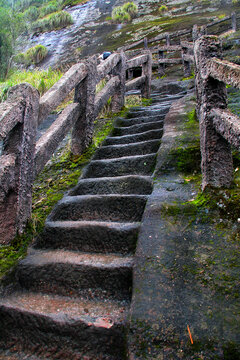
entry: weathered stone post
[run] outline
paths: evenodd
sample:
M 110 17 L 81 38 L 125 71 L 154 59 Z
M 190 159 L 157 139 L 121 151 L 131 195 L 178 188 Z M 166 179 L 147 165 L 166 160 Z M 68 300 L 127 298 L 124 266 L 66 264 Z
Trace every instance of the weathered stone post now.
M 184 75 L 185 77 L 189 77 L 191 74 L 191 65 L 190 61 L 185 60 L 184 57 L 184 56 L 189 54 L 188 48 L 182 44 L 181 43 L 182 49 L 182 59 L 184 70 Z
M 121 110 L 124 105 L 125 95 L 126 74 L 126 57 L 124 52 L 122 50 L 121 55 L 121 59 L 115 68 L 113 69 L 112 74 L 114 76 L 119 76 L 120 82 L 115 91 L 115 93 L 112 97 L 111 106 L 111 108 L 113 112 L 117 112 Z
M 152 55 L 150 50 L 143 52 L 148 55 L 148 59 L 146 63 L 143 63 L 142 68 L 142 75 L 146 76 L 146 78 L 145 82 L 142 87 L 141 92 L 142 97 L 146 98 L 150 98 L 151 88 L 152 67 Z
M 199 36 L 207 35 L 207 26 L 206 25 L 203 25 L 200 27 Z
M 29 84 L 25 83 L 13 87 L 9 92 L 8 100 L 0 108 L 0 113 L 3 113 L 1 124 L 0 134 L 4 141 L 2 155 L 0 159 L 0 244 L 7 244 L 13 239 L 17 232 L 22 233 L 27 221 L 31 218 L 32 200 L 32 186 L 34 178 L 34 162 L 36 138 L 36 132 L 39 108 L 39 92 Z M 9 133 L 8 129 L 9 125 L 12 129 Z
M 87 68 L 87 75 L 85 79 L 76 86 L 75 91 L 74 102 L 80 103 L 80 112 L 79 117 L 74 126 L 72 132 L 72 141 L 71 150 L 74 155 L 78 155 L 82 154 L 89 144 L 91 143 L 93 134 L 93 129 L 95 117 L 94 107 L 95 103 L 95 98 L 97 78 L 98 77 L 97 70 L 97 59 L 95 56 L 87 60 L 86 64 Z
M 236 14 L 234 11 L 231 15 L 232 26 L 232 30 L 235 32 L 237 31 L 237 21 Z
M 204 36 L 195 41 L 194 52 L 197 70 L 196 79 L 195 77 L 199 105 L 198 103 L 199 109 L 198 113 L 200 125 L 200 134 L 202 161 L 201 165 L 202 169 L 202 189 L 204 190 L 207 186 L 216 187 L 228 186 L 231 185 L 233 169 L 231 150 L 230 146 L 226 140 L 215 131 L 210 114 L 211 109 L 215 108 L 219 108 L 223 109 L 227 107 L 227 96 L 225 84 L 212 78 L 209 73 L 208 63 L 212 57 L 216 57 L 221 58 L 222 53 L 221 48 L 221 44 L 217 36 Z
M 144 41 L 144 48 L 147 49 L 148 49 L 148 40 L 145 36 Z
M 158 72 L 159 76 L 163 76 L 165 73 L 165 64 L 161 63 L 158 63 Z M 164 59 L 165 55 L 164 57 L 164 51 L 160 50 L 158 52 L 158 56 L 159 60 Z
M 192 39 L 194 43 L 197 39 L 198 39 L 199 35 L 198 25 L 195 24 L 193 27 L 192 32 Z
M 166 35 L 166 45 L 169 46 L 170 46 L 170 35 L 168 32 Z

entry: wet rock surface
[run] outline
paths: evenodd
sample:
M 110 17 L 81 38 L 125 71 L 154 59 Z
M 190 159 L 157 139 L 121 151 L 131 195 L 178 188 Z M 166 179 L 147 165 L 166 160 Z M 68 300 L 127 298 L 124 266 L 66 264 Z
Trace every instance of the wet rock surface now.
M 239 299 L 238 273 L 235 255 L 236 247 L 230 233 L 222 230 L 215 225 L 213 216 L 207 209 L 201 213 L 191 204 L 197 191 L 196 187 L 179 171 L 172 154 L 180 147 L 183 151 L 190 145 L 195 135 L 189 136 L 189 128 L 184 130 L 183 124 L 187 124 L 186 105 L 191 97 L 174 102 L 165 120 L 164 134 L 159 152 L 154 176 L 155 180 L 153 191 L 148 200 L 141 224 L 136 252 L 133 279 L 133 294 L 130 314 L 129 359 L 175 359 L 238 359 L 240 352 Z
M 152 177 L 163 128 L 163 119 L 173 99 L 165 93 L 162 97 L 158 92 L 153 93 L 154 104 L 147 108 L 137 108 L 130 111 L 128 118 L 118 120 L 111 136 L 107 138 L 85 170 L 76 187 L 68 192 L 55 208 L 48 218 L 44 230 L 25 259 L 20 262 L 16 270 L 16 286 L 10 290 L 0 299 L 0 335 L 3 359 L 14 359 L 22 352 L 22 358 L 37 359 L 86 359 L 90 360 L 103 359 L 109 360 L 126 359 L 126 329 L 128 312 L 132 294 L 132 275 L 138 231 L 147 199 L 152 189 Z

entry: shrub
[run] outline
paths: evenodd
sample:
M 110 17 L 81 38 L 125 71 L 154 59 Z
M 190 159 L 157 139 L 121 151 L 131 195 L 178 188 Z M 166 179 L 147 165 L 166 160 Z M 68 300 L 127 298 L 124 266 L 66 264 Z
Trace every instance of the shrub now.
M 26 20 L 31 21 L 35 21 L 39 16 L 39 11 L 37 7 L 36 6 L 32 6 L 28 8 L 23 14 Z
M 129 3 L 125 3 L 122 7 L 122 9 L 128 13 L 129 15 L 130 13 L 131 18 L 132 18 L 137 15 L 138 9 L 138 8 L 136 4 L 132 2 L 127 2 Z
M 15 58 L 15 62 L 17 63 L 26 64 L 24 65 L 39 64 L 46 56 L 48 51 L 46 47 L 42 45 L 37 45 L 29 49 L 24 53 L 22 53 L 18 54 Z
M 70 14 L 65 11 L 60 11 L 51 14 L 43 18 L 36 21 L 32 26 L 32 31 L 44 32 L 49 31 L 56 29 L 60 29 L 65 27 L 73 23 L 73 20 Z
M 121 23 L 129 22 L 135 16 L 136 16 L 138 10 L 137 5 L 132 2 L 127 2 L 129 3 L 126 3 L 122 6 L 115 7 L 112 12 L 112 19 L 114 22 Z
M 45 6 L 40 9 L 40 16 L 39 16 L 40 18 L 45 17 L 45 16 L 58 11 L 59 9 L 59 4 L 56 2 L 51 2 L 49 3 Z
M 166 5 L 163 5 L 159 7 L 159 11 L 161 14 L 167 11 L 168 9 Z

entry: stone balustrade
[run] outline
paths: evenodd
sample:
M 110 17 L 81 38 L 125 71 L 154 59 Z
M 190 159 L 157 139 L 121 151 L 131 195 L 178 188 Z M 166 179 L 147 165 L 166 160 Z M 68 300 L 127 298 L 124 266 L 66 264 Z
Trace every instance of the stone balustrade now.
M 152 58 L 150 50 L 143 50 L 141 56 L 129 60 L 128 65 L 124 52 L 115 53 L 110 56 L 99 65 L 97 65 L 97 58 L 93 57 L 84 62 L 72 66 L 55 85 L 40 98 L 38 91 L 28 84 L 20 84 L 10 89 L 7 101 L 0 105 L 0 140 L 3 140 L 3 149 L 0 158 L 0 244 L 9 244 L 16 234 L 23 231 L 27 221 L 31 217 L 32 199 L 32 187 L 34 179 L 43 168 L 68 132 L 72 129 L 72 154 L 80 155 L 92 141 L 93 129 L 95 119 L 110 97 L 113 112 L 119 111 L 124 106 L 124 98 L 126 89 L 140 89 L 143 97 L 150 97 L 150 92 L 152 65 Z M 69 94 L 75 88 L 74 102 L 66 107 L 40 139 L 36 142 L 36 131 L 38 126 L 57 106 L 61 104 Z M 142 76 L 126 84 L 126 72 L 129 66 L 142 68 Z M 96 95 L 96 84 L 104 78 L 108 80 L 102 90 Z
M 202 188 L 211 187 L 230 187 L 233 176 L 233 165 L 231 147 L 232 145 L 239 149 L 240 143 L 240 118 L 230 112 L 227 108 L 227 99 L 226 84 L 229 84 L 240 89 L 240 66 L 221 59 L 222 57 L 221 42 L 218 37 L 205 35 L 199 38 L 195 43 L 194 48 L 194 52 L 196 67 L 196 75 L 195 79 L 197 99 L 197 110 L 200 126 L 201 152 L 202 156 Z

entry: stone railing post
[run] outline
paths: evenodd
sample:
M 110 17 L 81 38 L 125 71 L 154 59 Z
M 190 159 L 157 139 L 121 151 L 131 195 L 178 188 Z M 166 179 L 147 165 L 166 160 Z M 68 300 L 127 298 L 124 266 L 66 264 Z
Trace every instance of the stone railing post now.
M 194 42 L 198 39 L 199 35 L 198 25 L 195 24 L 193 27 L 192 32 L 192 41 Z
M 144 41 L 144 49 L 148 49 L 148 40 L 145 36 Z
M 208 26 L 204 25 L 200 27 L 199 36 L 199 37 L 205 35 L 207 35 L 207 27 Z
M 166 35 L 166 45 L 169 46 L 170 46 L 170 35 L 168 32 Z
M 86 64 L 87 68 L 87 77 L 76 86 L 75 91 L 74 102 L 80 103 L 80 113 L 78 119 L 75 123 L 73 127 L 72 134 L 72 141 L 71 150 L 74 155 L 81 155 L 90 143 L 91 143 L 93 134 L 93 129 L 95 117 L 94 107 L 95 101 L 96 85 L 98 76 L 97 71 L 97 59 L 94 55 L 94 57 L 88 59 Z
M 209 74 L 208 63 L 212 57 L 216 57 L 221 58 L 222 54 L 220 40 L 215 36 L 203 36 L 195 42 L 194 50 L 197 72 L 195 77 L 197 94 L 198 106 L 198 114 L 200 125 L 200 134 L 202 161 L 201 163 L 202 171 L 202 189 L 204 190 L 207 186 L 214 187 L 230 186 L 232 180 L 233 166 L 232 161 L 231 148 L 227 141 L 215 131 L 210 114 L 211 108 L 219 108 L 223 109 L 227 107 L 227 98 L 226 87 L 224 83 L 214 79 Z
M 159 63 L 158 64 L 158 73 L 160 77 L 165 75 L 165 64 Z M 159 60 L 164 59 L 165 55 L 164 56 L 164 51 L 160 50 L 158 52 L 158 56 Z
M 111 110 L 114 112 L 119 112 L 122 108 L 124 106 L 125 94 L 126 74 L 126 57 L 124 52 L 122 50 L 121 55 L 121 59 L 115 68 L 113 69 L 112 74 L 114 76 L 119 76 L 120 82 L 118 86 L 115 91 L 115 93 L 112 97 L 111 106 Z
M 5 159 L 4 169 L 0 176 L 1 181 L 0 186 L 0 244 L 8 244 L 14 237 L 18 233 L 22 233 L 27 222 L 31 218 L 32 202 L 32 187 L 34 179 L 34 162 L 36 138 L 36 133 L 39 109 L 39 92 L 29 84 L 25 83 L 13 87 L 10 91 L 6 104 L 12 106 L 19 103 L 19 107 L 16 110 L 17 124 L 10 132 L 4 141 L 2 155 L 2 159 Z M 7 119 L 7 122 L 11 122 L 11 119 Z M 0 169 L 2 163 L 0 157 Z
M 184 75 L 185 77 L 189 77 L 191 74 L 191 63 L 188 61 L 184 60 L 184 55 L 188 55 L 189 51 L 187 47 L 184 47 L 182 44 L 182 58 L 184 70 Z
M 237 21 L 236 14 L 234 11 L 231 15 L 232 29 L 235 33 L 237 30 Z
M 146 80 L 142 87 L 141 92 L 142 97 L 146 98 L 150 98 L 151 88 L 152 67 L 152 55 L 150 50 L 148 50 L 144 53 L 148 55 L 148 61 L 142 65 L 142 75 L 146 76 Z

